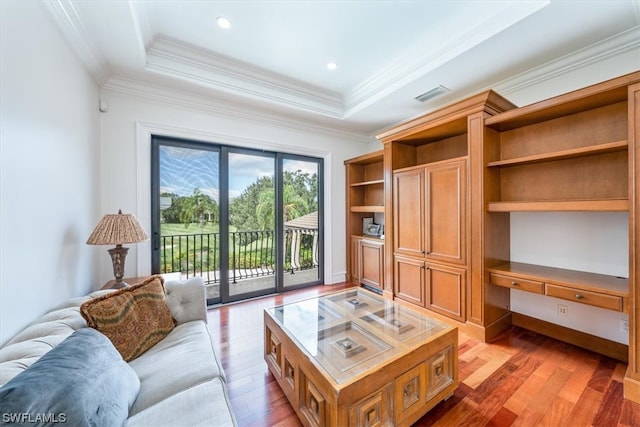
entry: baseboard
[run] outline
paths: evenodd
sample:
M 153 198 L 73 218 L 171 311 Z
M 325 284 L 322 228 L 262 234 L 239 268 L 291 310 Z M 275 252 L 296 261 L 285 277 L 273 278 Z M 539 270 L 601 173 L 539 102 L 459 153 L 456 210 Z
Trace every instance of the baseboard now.
M 518 313 L 512 313 L 512 324 L 516 326 L 542 334 L 577 346 L 594 352 L 608 356 L 628 364 L 628 346 L 620 343 L 575 330 Z
M 332 274 L 331 279 L 328 283 L 325 279 L 325 284 L 337 284 L 341 283 L 348 282 L 346 272 L 341 273 Z
M 640 380 L 631 377 L 629 368 L 628 367 L 624 380 L 624 398 L 634 402 L 640 404 Z
M 484 326 L 476 324 L 472 322 L 466 322 L 464 329 L 465 333 L 470 336 L 483 342 L 489 342 L 503 332 L 511 327 L 512 323 L 511 312 L 507 312 L 507 313 L 489 325 Z

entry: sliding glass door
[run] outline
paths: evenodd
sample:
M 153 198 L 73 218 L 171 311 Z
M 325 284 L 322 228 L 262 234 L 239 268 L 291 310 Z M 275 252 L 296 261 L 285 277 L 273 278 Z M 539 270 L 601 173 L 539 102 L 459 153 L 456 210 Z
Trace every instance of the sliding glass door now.
M 205 147 L 178 140 L 168 140 L 160 141 L 153 139 L 152 147 L 152 273 L 173 273 L 169 277 L 180 279 L 195 276 L 203 276 L 207 285 L 207 300 L 220 301 L 220 275 L 222 243 L 220 236 L 220 149 L 213 146 Z
M 322 246 L 321 233 L 322 215 L 320 189 L 320 162 L 316 159 L 282 155 L 280 157 L 282 184 L 282 228 L 284 247 L 284 254 L 283 287 L 289 289 L 308 283 L 321 283 L 321 268 Z
M 230 301 L 276 292 L 277 247 L 275 234 L 276 226 L 276 203 L 275 199 L 276 189 L 275 174 L 276 164 L 274 155 L 243 150 L 224 150 L 228 163 L 227 171 L 228 183 L 228 240 L 229 256 L 228 279 L 225 300 Z
M 323 228 L 322 223 L 322 159 L 247 149 L 153 136 L 152 141 L 152 230 L 153 237 L 152 266 L 154 273 L 172 273 L 172 277 L 183 279 L 200 275 L 206 280 L 208 303 L 227 302 L 322 283 Z

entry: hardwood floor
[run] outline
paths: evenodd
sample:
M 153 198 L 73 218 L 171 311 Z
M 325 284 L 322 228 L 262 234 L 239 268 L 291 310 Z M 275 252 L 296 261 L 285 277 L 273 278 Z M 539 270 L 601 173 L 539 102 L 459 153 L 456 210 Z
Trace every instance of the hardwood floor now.
M 491 343 L 483 343 L 459 333 L 459 368 L 460 384 L 453 397 L 441 403 L 417 422 L 414 426 L 568 426 L 640 426 L 640 406 L 624 399 L 622 382 L 627 365 L 612 359 L 514 326 Z M 284 303 L 292 302 L 343 289 L 349 285 L 319 286 L 211 309 L 208 313 L 209 327 L 218 354 L 227 376 L 230 399 L 240 427 L 251 426 L 302 426 L 276 382 L 268 371 L 263 358 L 263 309 Z

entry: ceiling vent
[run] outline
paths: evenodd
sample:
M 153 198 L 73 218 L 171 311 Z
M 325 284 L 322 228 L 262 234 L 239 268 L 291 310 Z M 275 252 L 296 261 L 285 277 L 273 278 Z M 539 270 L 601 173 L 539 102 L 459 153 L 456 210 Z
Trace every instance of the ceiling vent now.
M 450 91 L 451 90 L 441 85 L 438 86 L 414 98 L 415 99 L 420 102 L 424 102 L 428 100 L 436 97 Z

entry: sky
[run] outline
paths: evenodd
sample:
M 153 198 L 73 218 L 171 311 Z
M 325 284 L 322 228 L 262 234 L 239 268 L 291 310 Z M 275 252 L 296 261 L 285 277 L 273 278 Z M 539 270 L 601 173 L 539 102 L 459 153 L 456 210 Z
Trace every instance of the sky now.
M 162 145 L 159 150 L 160 166 L 160 191 L 186 196 L 193 194 L 194 188 L 199 188 L 201 192 L 219 202 L 219 153 L 215 151 L 210 151 L 180 147 L 166 146 Z M 245 188 L 261 177 L 273 176 L 275 167 L 275 158 L 235 153 L 229 153 L 229 195 L 231 199 L 241 195 Z M 283 164 L 284 170 L 294 172 L 298 170 L 312 174 L 317 172 L 317 163 L 286 159 Z

